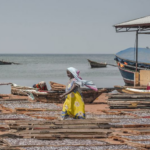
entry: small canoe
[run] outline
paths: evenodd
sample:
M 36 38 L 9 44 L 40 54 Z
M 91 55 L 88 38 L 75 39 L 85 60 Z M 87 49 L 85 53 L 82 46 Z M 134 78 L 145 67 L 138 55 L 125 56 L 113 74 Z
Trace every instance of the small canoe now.
M 102 68 L 107 66 L 107 64 L 105 63 L 103 63 L 92 61 L 88 59 L 87 59 L 91 66 L 91 68 Z
M 63 94 L 66 91 L 49 91 L 47 92 L 32 92 L 33 95 L 36 101 L 48 103 L 62 103 L 66 100 L 64 99 L 65 100 L 60 100 L 59 96 Z M 91 103 L 98 97 L 103 93 L 107 91 L 107 89 L 98 89 L 98 91 L 97 92 L 90 89 L 82 89 L 83 102 L 84 101 L 86 103 Z

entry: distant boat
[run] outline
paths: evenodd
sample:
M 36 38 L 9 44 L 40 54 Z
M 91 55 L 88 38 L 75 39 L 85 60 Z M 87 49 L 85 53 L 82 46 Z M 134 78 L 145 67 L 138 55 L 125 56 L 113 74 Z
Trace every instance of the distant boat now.
M 19 65 L 20 63 L 9 62 L 1 60 L 0 61 L 0 65 L 9 65 L 14 64 Z
M 7 62 L 2 60 L 1 62 L 0 60 L 0 65 L 11 65 L 13 63 L 11 62 Z
M 88 59 L 87 59 L 91 66 L 91 68 L 100 68 L 108 66 L 107 65 L 106 63 L 103 63 L 92 61 Z

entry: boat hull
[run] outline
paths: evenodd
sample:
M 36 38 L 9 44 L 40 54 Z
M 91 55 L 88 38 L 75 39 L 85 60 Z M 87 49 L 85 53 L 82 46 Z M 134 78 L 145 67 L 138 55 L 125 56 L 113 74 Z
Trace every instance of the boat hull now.
M 13 63 L 9 62 L 0 61 L 0 65 L 11 65 Z
M 61 95 L 66 92 L 64 91 L 46 91 L 42 92 L 32 92 L 33 95 L 36 101 L 40 102 L 51 103 L 62 103 L 66 100 L 64 99 L 65 100 L 60 100 L 60 95 Z M 82 91 L 83 101 L 86 103 L 92 103 L 96 98 L 102 94 L 102 93 L 107 92 L 107 89 L 98 89 L 98 91 L 97 92 L 93 90 L 89 89 L 83 89 Z M 11 94 L 25 96 L 27 96 L 27 93 L 22 90 L 37 90 L 34 88 L 26 87 L 22 87 L 20 86 L 16 87 L 12 86 L 11 89 Z
M 103 63 L 93 62 L 95 61 L 88 60 L 88 61 L 90 64 L 91 68 L 102 68 L 107 66 L 107 64 Z
M 118 66 L 120 72 L 122 76 L 125 83 L 125 85 L 129 85 L 130 86 L 134 85 L 134 72 L 132 71 L 127 70 Z
M 66 92 L 60 91 L 62 92 L 56 91 L 49 91 L 48 93 L 43 95 L 41 91 L 40 93 L 32 92 L 32 93 L 36 101 L 40 102 L 51 103 L 64 103 L 65 99 L 61 100 L 60 99 L 60 95 L 61 95 Z M 89 89 L 85 90 L 82 90 L 82 94 L 84 103 L 91 103 L 98 97 L 103 93 L 107 91 L 106 89 L 99 89 L 97 92 Z

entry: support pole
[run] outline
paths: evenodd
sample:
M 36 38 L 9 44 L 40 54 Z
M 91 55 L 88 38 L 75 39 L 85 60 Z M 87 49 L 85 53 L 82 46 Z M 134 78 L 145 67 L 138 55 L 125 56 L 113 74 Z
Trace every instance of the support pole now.
M 138 29 L 136 32 L 136 71 L 137 73 L 138 61 Z

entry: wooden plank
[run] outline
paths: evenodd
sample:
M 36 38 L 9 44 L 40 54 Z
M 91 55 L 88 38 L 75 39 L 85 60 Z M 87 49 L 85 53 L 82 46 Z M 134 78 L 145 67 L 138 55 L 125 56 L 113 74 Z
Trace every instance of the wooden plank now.
M 146 104 L 144 105 L 150 105 L 150 101 L 139 101 L 133 100 L 135 101 L 110 101 L 107 103 L 111 105 L 112 104 L 122 104 L 126 105 L 135 104 L 142 104 L 140 105 L 144 104 L 142 105 Z
M 12 121 L 5 121 L 5 123 L 10 124 L 40 124 L 38 125 L 42 124 L 40 125 L 45 124 L 56 124 L 60 125 L 62 124 L 66 125 L 71 124 L 69 125 L 73 124 L 71 125 L 80 124 L 89 124 L 102 123 L 100 124 L 108 123 L 112 123 L 110 122 L 116 123 L 120 121 L 116 119 L 115 121 L 111 119 L 105 119 L 101 118 L 103 119 L 83 119 L 71 120 L 67 120 L 59 121 L 61 120 L 46 121 L 33 120 L 29 120 L 23 121 L 24 120 Z
M 48 109 L 34 108 L 15 108 L 16 111 L 62 111 L 59 109 L 60 110 L 56 109 Z
M 134 107 L 133 105 L 133 107 L 129 106 L 131 107 L 125 106 L 110 106 L 110 109 L 139 109 L 137 108 L 144 109 L 150 109 L 150 107 L 142 106 L 141 107 L 139 106 Z
M 125 101 L 123 102 L 130 101 L 128 102 L 136 101 L 149 102 L 150 102 L 150 98 L 148 99 L 108 99 L 108 101 Z
M 42 146 L 49 147 L 63 147 L 70 146 L 77 147 L 81 146 L 86 147 L 84 146 L 88 147 L 87 146 L 89 147 L 98 146 L 114 146 L 118 144 L 92 144 L 88 145 L 84 144 L 78 144 L 72 145 L 74 144 L 70 145 L 68 144 L 66 145 L 14 145 L 10 147 L 44 147 Z M 123 145 L 123 144 L 122 143 L 122 145 Z
M 150 70 L 140 70 L 140 85 L 143 86 L 147 86 L 147 85 L 150 81 Z
M 65 134 L 68 133 L 77 133 L 75 134 L 88 133 L 86 134 L 90 133 L 88 134 L 92 133 L 99 134 L 99 133 L 104 134 L 111 133 L 115 130 L 107 129 L 48 129 L 44 130 L 26 130 L 15 133 L 19 136 L 23 134 L 46 134 L 61 133 Z
M 106 124 L 107 125 L 103 124 L 85 124 L 83 125 L 18 125 L 20 126 L 15 125 L 11 125 L 7 128 L 14 129 L 25 129 L 27 128 L 36 130 L 40 130 L 55 129 L 108 129 L 117 127 L 116 125 L 112 125 Z M 122 126 L 117 126 L 120 127 Z
M 78 135 L 74 134 L 73 135 L 69 134 L 71 135 L 65 134 L 46 134 L 48 135 L 44 134 L 45 135 L 41 134 L 37 135 L 38 134 L 31 134 L 33 135 L 27 134 L 23 134 L 22 137 L 26 138 L 30 138 L 45 139 L 54 139 L 63 138 L 67 138 L 71 139 L 72 137 L 72 139 L 77 138 L 82 139 L 86 139 L 91 138 L 89 139 L 94 138 L 106 138 L 109 136 L 107 135 L 98 134 L 96 135 L 89 135 L 91 134 L 87 135 L 83 135 L 85 134 Z
M 108 129 L 116 126 L 112 125 L 106 124 L 85 124 L 83 125 L 41 125 L 43 126 L 39 125 L 22 125 L 18 126 L 14 125 L 10 126 L 12 125 L 9 126 L 10 129 L 19 129 L 28 128 L 36 130 L 37 128 L 37 130 L 40 129 L 100 129 L 98 128 L 106 129 L 104 128 Z M 5 127 L 4 124 L 3 127 Z
M 150 99 L 150 94 L 138 95 L 140 94 L 128 94 L 126 95 L 111 95 L 107 97 L 110 99 L 132 99 L 130 98 L 135 99 Z
M 0 99 L 0 101 L 28 101 L 28 99 Z

